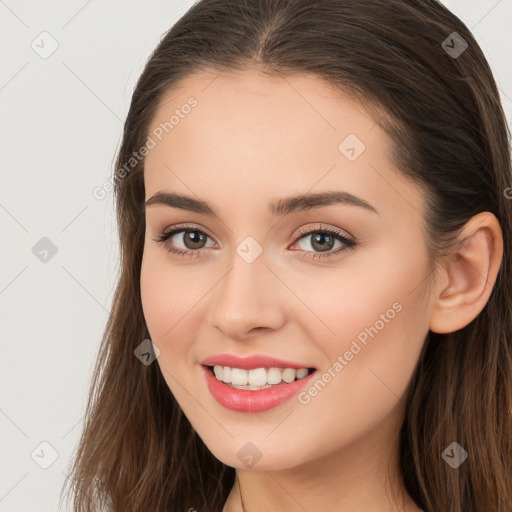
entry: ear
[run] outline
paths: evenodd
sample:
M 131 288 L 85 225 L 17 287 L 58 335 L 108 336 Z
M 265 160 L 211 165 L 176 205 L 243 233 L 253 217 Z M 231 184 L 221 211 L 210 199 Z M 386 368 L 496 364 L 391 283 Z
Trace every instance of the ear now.
M 474 216 L 467 222 L 459 236 L 459 243 L 450 255 L 443 259 L 439 269 L 429 327 L 431 331 L 438 333 L 449 333 L 461 329 L 470 323 L 483 310 L 489 298 L 501 264 L 503 253 L 503 240 L 502 233 L 498 220 L 492 213 L 483 212 Z

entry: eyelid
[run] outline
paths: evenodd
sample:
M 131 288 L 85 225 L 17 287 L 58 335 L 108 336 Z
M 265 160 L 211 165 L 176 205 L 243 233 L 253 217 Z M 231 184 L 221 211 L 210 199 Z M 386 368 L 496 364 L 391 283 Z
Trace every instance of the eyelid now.
M 319 227 L 301 227 L 296 233 L 294 242 L 296 242 L 301 236 L 308 235 L 314 232 L 323 231 L 331 232 L 343 236 L 347 239 L 356 242 L 355 237 L 347 231 L 343 229 L 335 227 L 325 226 L 319 223 Z M 177 224 L 163 230 L 158 236 L 162 237 L 168 234 L 182 230 L 194 230 L 201 231 L 212 239 L 213 238 L 204 227 L 199 225 L 183 223 L 184 224 Z
M 313 255 L 305 258 L 316 259 L 325 259 L 346 252 L 355 247 L 358 243 L 353 235 L 344 230 L 336 227 L 324 226 L 320 223 L 319 227 L 304 227 L 300 228 L 294 238 L 292 246 L 296 244 L 302 239 L 315 233 L 326 233 L 333 236 L 344 245 L 335 251 L 318 252 L 301 250 L 297 251 L 305 254 L 309 254 Z M 155 241 L 165 245 L 168 240 L 180 232 L 191 231 L 201 232 L 217 244 L 211 235 L 201 226 L 184 223 L 175 225 L 163 230 L 157 238 L 151 238 Z M 167 251 L 183 257 L 199 257 L 204 248 L 195 250 L 184 249 L 167 247 Z
M 355 248 L 358 244 L 354 236 L 350 234 L 346 231 L 336 227 L 324 226 L 322 224 L 318 227 L 301 228 L 294 241 L 291 246 L 298 244 L 303 239 L 315 233 L 322 233 L 332 236 L 342 244 L 337 250 L 333 250 L 321 252 L 298 250 L 304 254 L 303 258 L 316 260 L 325 261 L 332 257 L 336 257 L 348 252 Z
M 179 224 L 173 225 L 161 231 L 158 236 L 162 238 L 166 236 L 171 234 L 175 234 L 181 231 L 198 231 L 203 233 L 213 240 L 215 238 L 209 234 L 208 230 L 199 225 L 189 224 L 185 223 L 183 224 Z
M 351 241 L 356 242 L 355 237 L 345 230 L 337 227 L 325 226 L 320 223 L 318 228 L 312 227 L 300 228 L 296 235 L 296 239 L 304 235 L 308 235 L 315 232 L 324 232 L 333 233 L 339 236 Z

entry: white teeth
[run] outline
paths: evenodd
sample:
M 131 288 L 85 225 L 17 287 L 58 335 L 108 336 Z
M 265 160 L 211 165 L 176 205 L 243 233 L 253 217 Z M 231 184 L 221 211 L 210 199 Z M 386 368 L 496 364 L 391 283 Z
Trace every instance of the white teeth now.
M 226 367 L 218 366 L 222 375 L 222 379 L 221 380 L 226 383 L 230 383 L 231 381 L 231 369 L 230 367 Z
M 255 390 L 264 389 L 283 382 L 290 383 L 297 379 L 305 378 L 309 372 L 307 368 L 296 369 L 288 368 L 279 368 L 275 367 L 269 368 L 260 368 L 248 370 L 237 368 L 232 368 L 227 366 L 215 365 L 213 369 L 216 378 L 238 389 L 246 389 Z
M 248 381 L 251 386 L 255 386 L 259 387 L 267 384 L 267 371 L 263 368 L 259 368 L 257 369 L 253 369 L 249 370 Z
M 231 387 L 238 388 L 236 389 L 255 390 L 266 389 L 272 387 L 271 385 L 267 384 L 263 386 L 254 386 L 248 385 L 242 386 L 244 385 L 227 384 Z
M 214 366 L 214 373 L 215 375 L 218 380 L 222 380 L 223 378 L 223 367 L 222 367 L 218 365 Z
M 308 369 L 304 368 L 302 368 L 297 370 L 297 379 L 300 379 L 308 375 Z
M 241 385 L 246 385 L 249 383 L 248 380 L 248 371 L 244 369 L 235 368 L 231 368 L 231 382 L 232 384 Z
M 268 381 L 266 381 L 270 384 L 278 384 L 281 382 L 282 378 L 282 370 L 279 368 L 270 368 L 268 371 Z
M 287 368 L 282 372 L 282 377 L 285 382 L 289 383 L 294 381 L 296 376 L 297 372 L 295 369 Z

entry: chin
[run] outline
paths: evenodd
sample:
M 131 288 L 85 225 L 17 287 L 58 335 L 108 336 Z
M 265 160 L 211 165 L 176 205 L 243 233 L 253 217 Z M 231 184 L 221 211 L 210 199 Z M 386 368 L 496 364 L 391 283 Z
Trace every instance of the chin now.
M 265 442 L 265 440 L 259 440 L 251 441 L 246 438 L 244 440 L 234 437 L 223 445 L 219 445 L 217 438 L 213 443 L 205 443 L 213 455 L 224 464 L 233 468 L 243 470 L 274 471 L 283 470 L 299 466 L 305 463 L 304 457 L 304 453 L 298 451 L 296 446 L 291 446 L 284 445 L 276 438 L 280 449 L 276 449 L 273 443 Z

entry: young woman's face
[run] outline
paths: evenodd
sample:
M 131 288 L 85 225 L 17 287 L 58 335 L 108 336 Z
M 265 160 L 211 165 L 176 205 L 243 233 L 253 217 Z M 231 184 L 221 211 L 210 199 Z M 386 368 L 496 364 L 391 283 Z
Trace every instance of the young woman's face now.
M 404 397 L 428 331 L 431 302 L 427 286 L 430 272 L 423 232 L 423 196 L 419 187 L 404 179 L 393 166 L 389 154 L 390 143 L 380 126 L 359 106 L 320 79 L 303 76 L 276 78 L 249 69 L 236 75 L 201 74 L 189 77 L 165 97 L 151 125 L 145 168 L 145 201 L 157 194 L 175 194 L 174 198 L 161 195 L 146 206 L 146 233 L 141 275 L 143 309 L 151 339 L 161 352 L 157 360 L 167 384 L 196 431 L 219 460 L 238 468 L 277 469 L 291 468 L 345 450 L 363 459 L 394 446 L 404 411 Z M 296 378 L 294 371 L 269 371 L 269 367 L 316 369 L 305 378 L 260 390 L 235 389 L 221 380 L 249 378 L 254 387 L 273 378 L 286 380 Z M 234 361 L 228 357 L 267 356 L 281 361 Z M 219 381 L 207 366 L 215 364 L 238 369 L 218 371 Z M 164 243 L 154 240 L 170 230 L 177 230 Z

